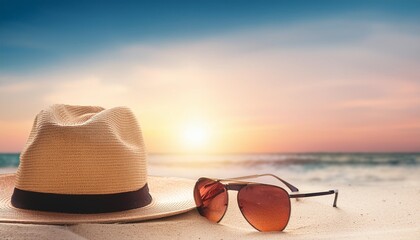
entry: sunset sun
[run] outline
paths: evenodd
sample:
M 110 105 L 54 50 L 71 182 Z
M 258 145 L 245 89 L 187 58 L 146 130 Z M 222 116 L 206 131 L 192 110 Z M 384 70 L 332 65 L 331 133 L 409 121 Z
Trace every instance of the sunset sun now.
M 203 148 L 208 144 L 209 138 L 209 129 L 205 125 L 197 123 L 193 123 L 186 126 L 184 128 L 182 132 L 182 142 L 186 149 L 191 150 L 195 150 Z

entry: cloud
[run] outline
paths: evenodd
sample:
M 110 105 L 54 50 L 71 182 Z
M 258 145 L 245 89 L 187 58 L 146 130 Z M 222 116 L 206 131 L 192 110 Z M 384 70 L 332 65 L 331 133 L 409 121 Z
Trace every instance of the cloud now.
M 107 106 L 117 104 L 119 99 L 123 99 L 128 87 L 118 83 L 107 83 L 96 77 L 86 77 L 68 81 L 58 82 L 52 86 L 51 90 L 43 98 L 44 102 L 51 103 L 63 103 L 77 105 L 83 105 L 87 103 L 94 105 L 103 105 Z
M 43 87 L 43 83 L 39 81 L 27 81 L 21 81 L 10 83 L 0 84 L 0 121 L 6 121 L 10 122 L 19 121 L 27 121 L 33 117 L 42 107 L 44 103 L 40 100 L 48 90 L 48 88 Z

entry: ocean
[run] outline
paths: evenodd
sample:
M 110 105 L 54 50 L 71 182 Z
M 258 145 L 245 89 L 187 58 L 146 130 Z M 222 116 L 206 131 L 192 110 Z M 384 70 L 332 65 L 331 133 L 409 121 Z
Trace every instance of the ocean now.
M 224 155 L 220 154 L 202 155 L 162 154 L 152 154 L 148 155 L 149 174 L 155 175 L 174 176 L 196 178 L 203 176 L 226 178 L 243 175 L 267 173 L 271 173 L 286 177 L 295 181 L 306 181 L 328 183 L 360 184 L 370 182 L 399 181 L 416 180 L 420 173 L 420 153 L 286 153 L 277 154 L 230 154 Z M 19 164 L 19 153 L 1 153 L 0 158 L 0 173 L 15 172 Z

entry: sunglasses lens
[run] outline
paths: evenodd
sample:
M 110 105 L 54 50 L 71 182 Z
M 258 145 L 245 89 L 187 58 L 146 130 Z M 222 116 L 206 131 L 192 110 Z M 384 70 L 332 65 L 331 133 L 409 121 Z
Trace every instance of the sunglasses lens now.
M 291 209 L 289 194 L 283 189 L 278 187 L 266 185 L 252 184 L 241 189 L 238 194 L 238 202 L 241 212 L 250 224 L 259 231 L 282 231 L 288 223 Z
M 228 197 L 227 192 L 224 186 L 219 182 L 210 179 L 204 178 L 200 178 L 197 182 L 194 189 L 194 197 L 197 208 L 200 214 L 205 217 L 211 221 L 215 222 L 219 222 L 225 214 L 227 207 L 228 201 Z

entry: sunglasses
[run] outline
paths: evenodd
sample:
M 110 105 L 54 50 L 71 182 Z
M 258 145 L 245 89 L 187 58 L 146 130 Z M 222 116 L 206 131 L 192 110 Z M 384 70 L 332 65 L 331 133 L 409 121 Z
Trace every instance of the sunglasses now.
M 291 205 L 290 198 L 297 198 L 310 197 L 335 194 L 333 207 L 337 207 L 338 190 L 331 190 L 319 192 L 305 193 L 297 193 L 299 190 L 295 186 L 272 174 L 261 174 L 225 179 L 200 178 L 196 183 L 194 189 L 194 197 L 198 212 L 212 222 L 220 222 L 225 214 L 228 206 L 228 190 L 238 191 L 237 198 L 237 203 L 242 214 L 249 224 L 259 231 L 281 231 L 287 226 L 291 212 Z M 268 176 L 273 177 L 287 186 L 292 193 L 289 193 L 281 187 L 267 184 L 239 181 L 243 179 L 257 178 L 264 176 Z

